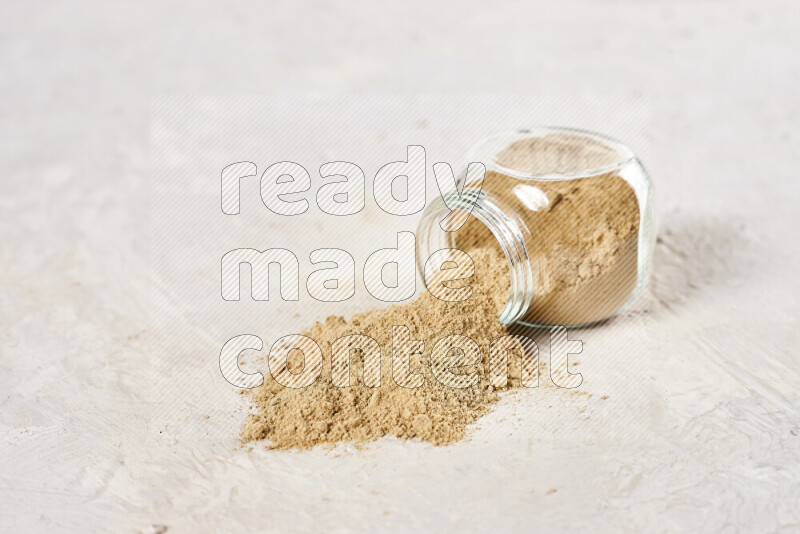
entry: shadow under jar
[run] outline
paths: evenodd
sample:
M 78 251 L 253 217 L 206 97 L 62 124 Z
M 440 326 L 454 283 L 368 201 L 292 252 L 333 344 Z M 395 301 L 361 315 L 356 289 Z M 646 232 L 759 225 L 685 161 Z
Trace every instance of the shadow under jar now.
M 467 183 L 460 196 L 454 194 L 438 199 L 426 208 L 418 228 L 418 259 L 420 271 L 424 273 L 424 262 L 433 252 L 443 249 L 459 249 L 468 253 L 478 247 L 500 247 L 508 265 L 508 274 L 498 268 L 498 276 L 510 276 L 510 290 L 507 302 L 499 317 L 502 324 L 585 326 L 608 318 L 634 299 L 646 285 L 649 277 L 654 231 L 650 181 L 642 165 L 630 149 L 615 140 L 587 131 L 563 128 L 542 127 L 514 131 L 490 137 L 477 145 L 469 156 L 468 162 L 483 162 L 487 169 L 481 189 Z M 443 231 L 439 223 L 452 212 L 448 205 L 470 216 L 457 231 Z

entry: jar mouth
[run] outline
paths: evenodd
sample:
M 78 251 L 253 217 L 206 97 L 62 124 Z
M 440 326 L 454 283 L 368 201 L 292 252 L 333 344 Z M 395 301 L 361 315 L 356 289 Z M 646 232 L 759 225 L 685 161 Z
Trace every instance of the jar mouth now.
M 478 191 L 466 191 L 460 195 L 453 194 L 438 198 L 426 208 L 419 226 L 417 245 L 417 265 L 419 272 L 424 274 L 424 265 L 430 255 L 438 250 L 455 247 L 456 232 L 446 232 L 440 226 L 441 220 L 452 212 L 449 205 L 455 210 L 463 210 L 469 212 L 489 230 L 499 244 L 508 263 L 510 286 L 507 302 L 497 320 L 506 327 L 523 317 L 531 300 L 533 275 L 531 270 L 528 252 L 524 243 L 522 232 L 517 223 L 505 215 L 500 208 L 483 193 Z
M 547 126 L 541 126 L 514 130 L 501 133 L 486 138 L 472 148 L 468 156 L 467 162 L 483 162 L 487 171 L 495 171 L 515 178 L 546 181 L 571 180 L 590 177 L 610 173 L 618 170 L 637 158 L 631 149 L 621 142 L 607 136 L 586 130 L 574 128 Z M 566 136 L 571 138 L 591 141 L 613 153 L 615 157 L 601 165 L 592 165 L 585 168 L 577 168 L 572 170 L 559 172 L 533 172 L 503 164 L 497 159 L 498 154 L 516 141 L 539 138 L 551 134 Z

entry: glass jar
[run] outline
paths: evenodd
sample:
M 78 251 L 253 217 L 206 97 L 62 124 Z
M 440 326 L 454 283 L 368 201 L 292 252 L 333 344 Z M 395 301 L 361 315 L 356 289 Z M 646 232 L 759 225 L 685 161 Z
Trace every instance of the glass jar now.
M 424 274 L 424 264 L 434 251 L 445 249 L 461 249 L 468 253 L 471 248 L 488 246 L 499 247 L 507 262 L 510 287 L 507 303 L 498 318 L 503 325 L 520 324 L 532 326 L 585 326 L 608 318 L 632 301 L 647 284 L 655 235 L 651 183 L 641 163 L 630 149 L 621 143 L 602 135 L 576 129 L 540 127 L 509 132 L 485 139 L 472 149 L 467 162 L 481 162 L 487 167 L 482 186 L 458 184 L 463 194 L 452 193 L 431 203 L 424 212 L 417 231 L 417 258 L 419 271 Z M 444 231 L 439 223 L 451 213 L 451 207 L 465 216 L 471 214 L 457 231 Z

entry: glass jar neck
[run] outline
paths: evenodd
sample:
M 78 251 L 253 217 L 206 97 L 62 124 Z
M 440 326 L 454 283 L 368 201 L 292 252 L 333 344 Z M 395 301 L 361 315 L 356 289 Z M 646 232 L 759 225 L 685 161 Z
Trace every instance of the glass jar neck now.
M 501 324 L 508 326 L 518 321 L 526 313 L 533 294 L 533 276 L 530 259 L 524 243 L 523 230 L 518 223 L 503 210 L 501 205 L 482 192 L 466 192 L 460 196 L 454 194 L 446 196 L 447 204 L 443 198 L 438 198 L 425 209 L 417 230 L 417 263 L 419 272 L 424 276 L 424 265 L 428 258 L 437 250 L 455 248 L 455 239 L 457 232 L 445 232 L 440 225 L 441 221 L 451 213 L 451 208 L 466 211 L 487 227 L 499 244 L 507 260 L 510 280 L 510 288 L 507 303 L 498 318 Z

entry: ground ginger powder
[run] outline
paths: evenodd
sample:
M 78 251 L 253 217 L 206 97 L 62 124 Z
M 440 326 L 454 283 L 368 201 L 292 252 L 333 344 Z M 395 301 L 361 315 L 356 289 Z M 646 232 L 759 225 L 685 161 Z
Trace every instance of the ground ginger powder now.
M 407 439 L 418 439 L 438 445 L 448 444 L 464 437 L 468 427 L 489 410 L 491 405 L 499 400 L 498 391 L 490 382 L 487 372 L 490 342 L 509 333 L 496 319 L 506 302 L 509 289 L 507 262 L 498 246 L 469 250 L 477 271 L 470 281 L 474 293 L 464 302 L 446 302 L 438 300 L 426 291 L 410 303 L 354 315 L 349 321 L 333 315 L 302 334 L 317 342 L 323 352 L 323 370 L 316 382 L 305 389 L 286 388 L 265 372 L 265 382 L 250 393 L 257 413 L 250 414 L 242 435 L 244 441 L 268 439 L 272 448 L 309 448 L 319 444 L 342 442 L 364 443 L 389 435 Z M 464 367 L 464 373 L 477 369 L 480 378 L 477 386 L 457 390 L 441 385 L 432 374 L 429 361 L 431 349 L 439 339 L 452 334 L 462 334 L 476 341 L 481 348 L 483 360 L 480 365 Z M 350 387 L 338 388 L 331 381 L 331 342 L 347 334 L 364 334 L 376 340 L 381 346 L 381 383 L 379 387 L 367 387 L 363 382 L 362 357 L 350 357 Z M 412 363 L 412 370 L 424 374 L 424 385 L 414 389 L 398 386 L 392 378 L 392 328 L 395 324 L 409 327 L 411 338 L 424 341 L 424 353 Z M 509 357 L 509 379 L 507 389 L 520 385 L 519 362 Z M 289 357 L 286 366 L 294 364 Z

